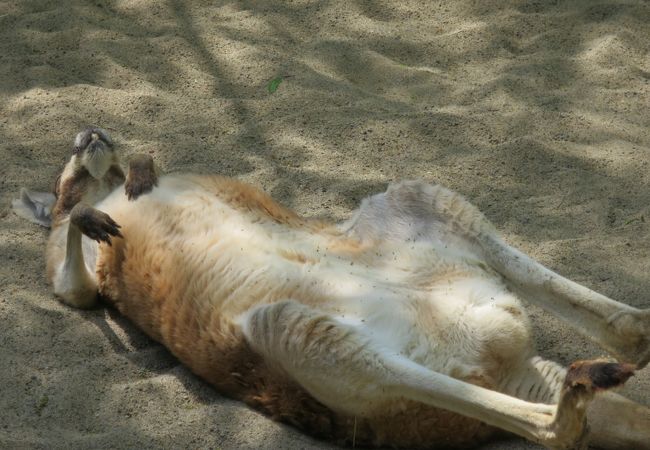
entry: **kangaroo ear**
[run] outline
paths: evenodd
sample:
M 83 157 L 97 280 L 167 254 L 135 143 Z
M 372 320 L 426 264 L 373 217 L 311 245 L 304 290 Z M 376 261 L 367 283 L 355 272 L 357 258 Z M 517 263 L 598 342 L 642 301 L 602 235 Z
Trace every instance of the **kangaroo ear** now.
M 15 213 L 19 216 L 45 227 L 50 228 L 52 220 L 51 213 L 57 198 L 51 193 L 31 191 L 22 187 L 20 194 L 20 198 L 12 201 L 12 206 Z

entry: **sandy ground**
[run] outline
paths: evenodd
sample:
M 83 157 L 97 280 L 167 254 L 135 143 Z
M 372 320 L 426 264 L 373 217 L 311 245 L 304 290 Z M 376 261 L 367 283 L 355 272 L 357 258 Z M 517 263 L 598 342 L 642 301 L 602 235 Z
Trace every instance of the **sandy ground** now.
M 43 250 L 48 232 L 13 215 L 9 203 L 22 185 L 48 191 L 67 157 L 76 131 L 91 123 L 110 129 L 124 155 L 148 151 L 165 171 L 217 172 L 252 182 L 305 215 L 342 219 L 368 194 L 383 190 L 392 179 L 421 178 L 445 184 L 469 197 L 496 224 L 506 238 L 557 271 L 619 300 L 650 308 L 650 166 L 650 3 L 642 0 L 618 1 L 340 1 L 18 0 L 0 2 L 0 448 L 251 448 L 270 449 L 331 448 L 224 398 L 179 365 L 169 353 L 108 310 L 81 312 L 63 306 L 53 298 L 44 276 Z M 560 322 L 532 308 L 541 353 L 562 362 L 601 355 L 600 351 Z M 650 404 L 650 371 L 644 370 L 628 385 L 629 396 Z M 528 449 L 537 447 L 515 439 L 488 448 Z M 276 77 L 284 77 L 275 94 L 267 92 L 267 82 Z

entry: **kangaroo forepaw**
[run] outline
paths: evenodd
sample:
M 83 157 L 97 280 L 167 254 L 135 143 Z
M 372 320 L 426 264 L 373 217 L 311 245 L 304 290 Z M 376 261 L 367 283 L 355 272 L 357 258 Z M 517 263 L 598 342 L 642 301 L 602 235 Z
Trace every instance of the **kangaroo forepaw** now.
M 81 232 L 88 237 L 98 242 L 104 242 L 111 246 L 111 237 L 123 237 L 119 230 L 120 226 L 107 214 L 88 205 L 80 203 L 73 208 L 70 214 L 70 219 L 71 223 L 78 227 Z
M 157 184 L 157 176 L 153 159 L 150 155 L 143 154 L 139 154 L 132 157 L 129 163 L 129 168 L 125 185 L 125 193 L 130 201 L 136 200 L 141 195 L 150 192 Z

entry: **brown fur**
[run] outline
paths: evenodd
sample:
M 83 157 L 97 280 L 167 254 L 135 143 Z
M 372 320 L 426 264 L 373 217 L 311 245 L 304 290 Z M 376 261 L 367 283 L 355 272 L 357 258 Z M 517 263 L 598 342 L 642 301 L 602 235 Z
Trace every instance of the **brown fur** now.
M 93 182 L 94 180 L 85 168 L 81 167 L 74 171 L 73 175 L 64 179 L 58 177 L 55 190 L 58 197 L 52 212 L 53 224 L 56 224 L 67 217 L 73 207 L 82 200 L 88 189 L 89 184 Z
M 125 180 L 125 176 L 123 171 L 119 165 L 112 165 L 107 173 L 104 178 L 105 182 L 111 187 L 116 187 L 122 184 Z
M 129 200 L 135 200 L 141 195 L 151 190 L 157 183 L 157 176 L 154 164 L 153 159 L 150 155 L 138 154 L 133 156 L 129 162 L 129 168 L 125 184 L 125 192 Z
M 57 201 L 52 211 L 53 226 L 56 226 L 60 221 L 65 219 L 76 204 L 82 201 L 93 185 L 97 185 L 98 181 L 93 178 L 85 167 L 78 167 L 73 171 L 72 175 L 65 178 L 61 176 L 58 177 L 55 184 L 55 194 L 57 197 Z M 112 165 L 106 174 L 103 180 L 109 190 L 123 183 L 125 179 L 122 169 L 117 165 Z
M 97 271 L 100 295 L 154 339 L 162 343 L 195 373 L 216 387 L 221 393 L 243 401 L 273 418 L 293 425 L 315 436 L 344 444 L 359 446 L 391 446 L 405 448 L 466 448 L 484 441 L 495 433 L 495 429 L 470 418 L 410 401 L 404 401 L 400 410 L 388 410 L 375 417 L 350 417 L 331 410 L 317 401 L 287 375 L 266 365 L 261 357 L 250 349 L 238 328 L 194 299 L 202 295 L 200 283 L 182 279 L 168 279 L 165 274 L 173 274 L 183 261 L 174 249 L 165 249 L 164 236 L 150 235 L 155 232 L 137 222 L 142 218 L 114 217 L 121 224 L 125 239 L 115 239 L 112 247 L 100 245 Z M 314 225 L 274 202 L 270 197 L 247 185 L 220 177 L 197 178 L 231 205 L 256 213 L 260 220 L 268 220 L 293 226 L 310 228 Z M 489 388 L 485 379 L 468 377 L 466 381 Z M 297 254 L 284 256 L 299 263 L 310 263 Z M 277 292 L 277 298 L 287 297 L 289 291 Z
M 326 227 L 324 223 L 304 219 L 291 210 L 277 203 L 266 193 L 248 184 L 229 178 L 218 176 L 190 176 L 189 179 L 198 184 L 205 187 L 208 191 L 213 192 L 222 200 L 237 209 L 248 212 L 253 212 L 259 215 L 259 220 L 272 220 L 276 223 L 294 227 L 305 227 L 309 229 L 321 229 Z

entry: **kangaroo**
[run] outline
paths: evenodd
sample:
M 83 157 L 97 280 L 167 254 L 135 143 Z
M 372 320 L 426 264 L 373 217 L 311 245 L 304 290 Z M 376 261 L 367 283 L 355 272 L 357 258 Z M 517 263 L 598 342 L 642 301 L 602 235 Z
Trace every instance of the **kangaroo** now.
M 650 409 L 608 390 L 620 385 L 650 361 L 650 313 L 615 301 L 558 275 L 504 242 L 484 216 L 462 196 L 440 186 L 412 180 L 389 185 L 387 191 L 365 199 L 349 220 L 337 224 L 303 218 L 250 185 L 216 175 L 172 174 L 159 175 L 150 156 L 133 157 L 124 175 L 115 145 L 106 131 L 90 127 L 77 135 L 71 157 L 50 196 L 26 191 L 14 205 L 18 213 L 52 228 L 46 252 L 47 274 L 56 296 L 74 308 L 93 308 L 99 301 L 112 305 L 148 335 L 167 347 L 180 361 L 222 393 L 241 400 L 277 420 L 294 425 L 318 437 L 353 446 L 416 448 L 466 448 L 476 446 L 506 431 L 553 449 L 579 449 L 591 446 L 613 449 L 650 449 Z M 524 302 L 541 306 L 602 347 L 619 361 L 579 361 L 566 368 L 537 356 Z

